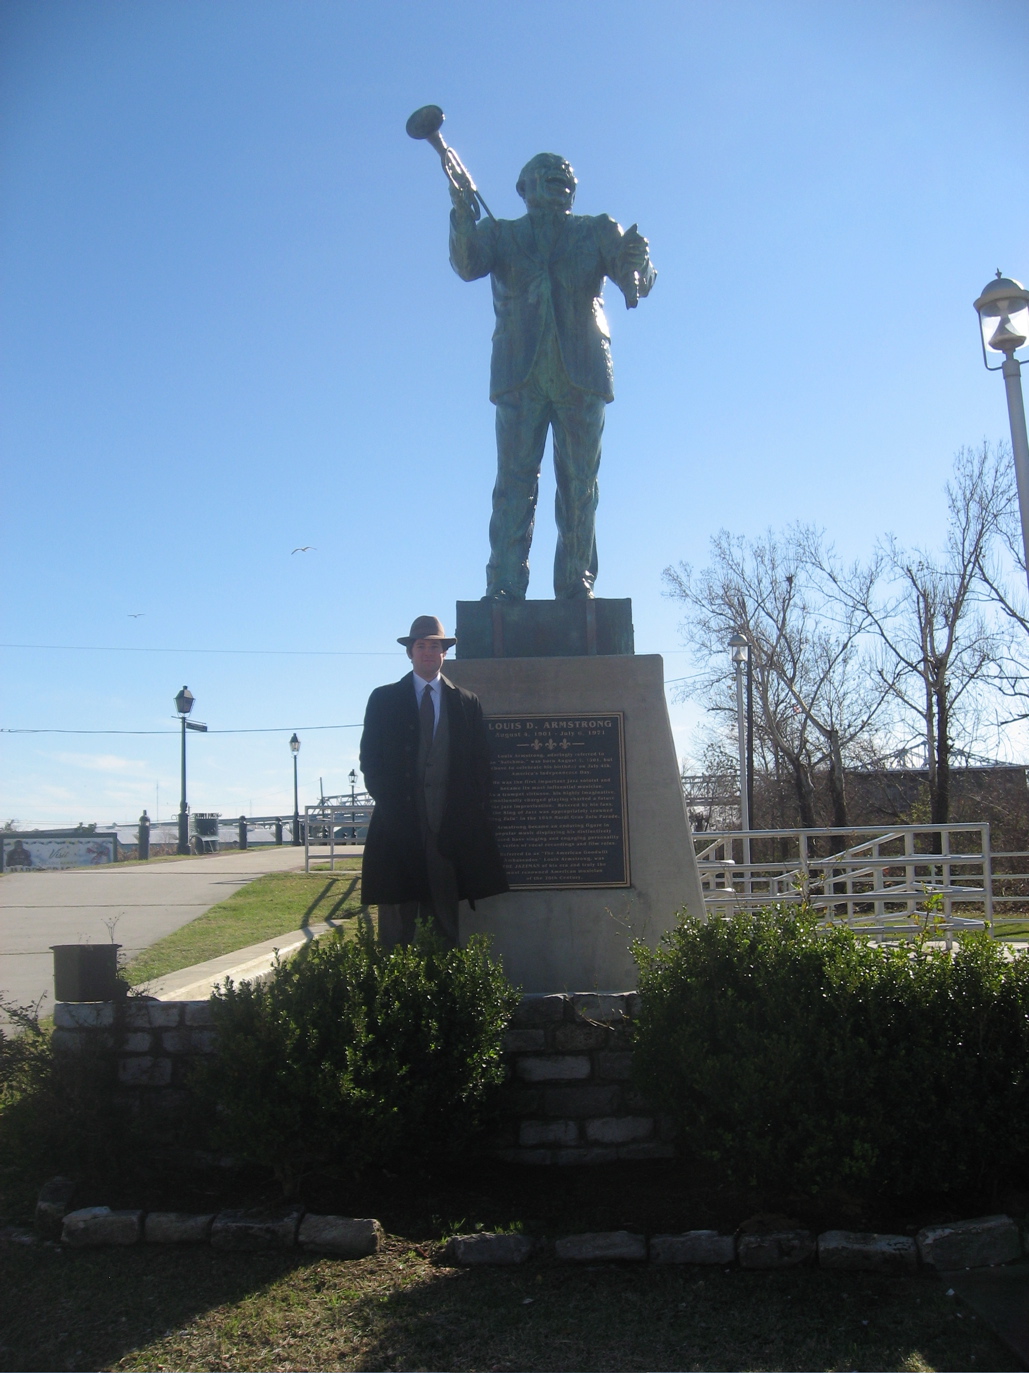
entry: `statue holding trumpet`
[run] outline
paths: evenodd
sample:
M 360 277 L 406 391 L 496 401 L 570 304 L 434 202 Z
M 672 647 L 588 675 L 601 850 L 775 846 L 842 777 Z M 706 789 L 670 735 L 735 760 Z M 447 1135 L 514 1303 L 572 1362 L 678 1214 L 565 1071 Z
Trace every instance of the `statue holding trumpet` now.
M 539 475 L 548 432 L 552 430 L 556 485 L 557 543 L 553 590 L 557 599 L 592 598 L 597 569 L 595 518 L 605 407 L 613 398 L 613 378 L 608 328 L 602 298 L 604 278 L 615 282 L 630 309 L 651 292 L 656 276 L 645 240 L 634 225 L 624 231 L 612 217 L 572 214 L 577 184 L 571 165 L 557 154 L 539 153 L 521 170 L 516 187 L 528 210 L 517 220 L 496 220 L 461 162 L 438 133 L 444 118 L 438 106 L 427 106 L 412 115 L 406 129 L 413 138 L 427 139 L 441 157 L 451 190 L 450 262 L 465 282 L 490 275 L 496 320 L 492 352 L 490 398 L 495 405 L 498 467 L 493 495 L 486 600 L 524 601 L 529 581 L 529 555 L 538 497 Z

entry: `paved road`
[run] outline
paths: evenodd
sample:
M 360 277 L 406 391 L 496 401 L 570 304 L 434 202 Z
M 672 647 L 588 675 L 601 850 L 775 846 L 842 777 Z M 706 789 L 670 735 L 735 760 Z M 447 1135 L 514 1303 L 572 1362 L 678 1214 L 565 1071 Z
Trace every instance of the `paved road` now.
M 304 850 L 286 846 L 135 865 L 120 865 L 47 872 L 6 873 L 0 876 L 0 997 L 23 1006 L 45 995 L 43 1014 L 52 1003 L 53 985 L 51 944 L 116 941 L 128 958 L 200 915 L 253 879 L 267 873 L 304 868 Z M 337 848 L 337 855 L 362 851 Z

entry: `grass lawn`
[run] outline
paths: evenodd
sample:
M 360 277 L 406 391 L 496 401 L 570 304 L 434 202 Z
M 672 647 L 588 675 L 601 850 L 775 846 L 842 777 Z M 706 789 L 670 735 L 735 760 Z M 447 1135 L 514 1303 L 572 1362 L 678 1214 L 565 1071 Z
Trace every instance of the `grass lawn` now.
M 994 937 L 1003 940 L 1015 940 L 1022 941 L 1029 937 L 1029 919 L 1022 918 L 1010 920 L 1004 919 L 996 921 L 994 928 Z
M 615 1266 L 568 1268 L 541 1259 L 518 1269 L 459 1270 L 440 1265 L 439 1246 L 390 1235 L 383 1252 L 369 1259 L 347 1262 L 292 1253 L 232 1254 L 203 1248 L 82 1251 L 0 1244 L 0 1282 L 6 1298 L 0 1324 L 0 1368 L 7 1370 L 433 1370 L 920 1370 L 1019 1369 L 1019 1361 L 930 1274 L 884 1277 L 803 1270 L 769 1273 L 690 1267 Z
M 330 918 L 337 921 L 353 918 L 359 911 L 360 858 L 340 860 L 335 872 L 297 873 L 272 873 L 254 880 L 189 923 L 149 947 L 123 967 L 122 976 L 134 987 L 178 970 Z

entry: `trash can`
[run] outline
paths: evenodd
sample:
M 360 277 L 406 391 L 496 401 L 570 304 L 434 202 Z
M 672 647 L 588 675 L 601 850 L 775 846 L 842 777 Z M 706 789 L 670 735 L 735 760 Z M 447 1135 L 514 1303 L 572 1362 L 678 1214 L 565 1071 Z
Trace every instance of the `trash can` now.
M 203 853 L 210 852 L 217 852 L 219 848 L 219 822 L 220 813 L 205 813 L 197 812 L 193 814 L 193 827 L 197 842 L 197 852 Z
M 51 946 L 54 958 L 54 978 L 55 1000 L 61 1002 L 115 1001 L 118 997 L 117 957 L 121 944 L 108 943 L 93 945 L 65 945 Z

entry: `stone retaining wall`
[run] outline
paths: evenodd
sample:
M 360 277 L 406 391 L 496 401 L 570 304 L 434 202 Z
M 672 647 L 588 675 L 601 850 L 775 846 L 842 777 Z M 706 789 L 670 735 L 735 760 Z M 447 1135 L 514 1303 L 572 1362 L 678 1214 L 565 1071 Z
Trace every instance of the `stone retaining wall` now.
M 526 995 L 516 1010 L 504 1039 L 509 1075 L 502 1093 L 503 1124 L 493 1143 L 494 1153 L 504 1160 L 534 1165 L 579 1164 L 662 1159 L 674 1156 L 671 1123 L 658 1118 L 632 1085 L 628 1029 L 641 1004 L 637 993 Z M 62 1052 L 109 1057 L 123 1099 L 171 1115 L 186 1106 L 188 1076 L 198 1058 L 218 1051 L 210 1001 L 162 1001 L 131 998 L 119 1003 L 58 1003 L 54 1011 L 55 1045 Z
M 628 1160 L 643 1161 L 673 1157 L 671 1122 L 659 1119 L 633 1086 L 629 1027 L 641 1008 L 638 993 L 591 993 L 523 996 L 504 1039 L 510 1074 L 501 1099 L 506 1124 L 495 1142 L 497 1155 L 509 1161 L 538 1165 L 591 1164 Z
M 131 997 L 116 1003 L 57 1003 L 54 1012 L 54 1046 L 60 1052 L 109 1061 L 121 1100 L 132 1107 L 145 1108 L 155 1114 L 169 1116 L 184 1113 L 189 1102 L 188 1077 L 198 1058 L 217 1052 L 217 1040 L 210 1001 L 162 1001 Z

